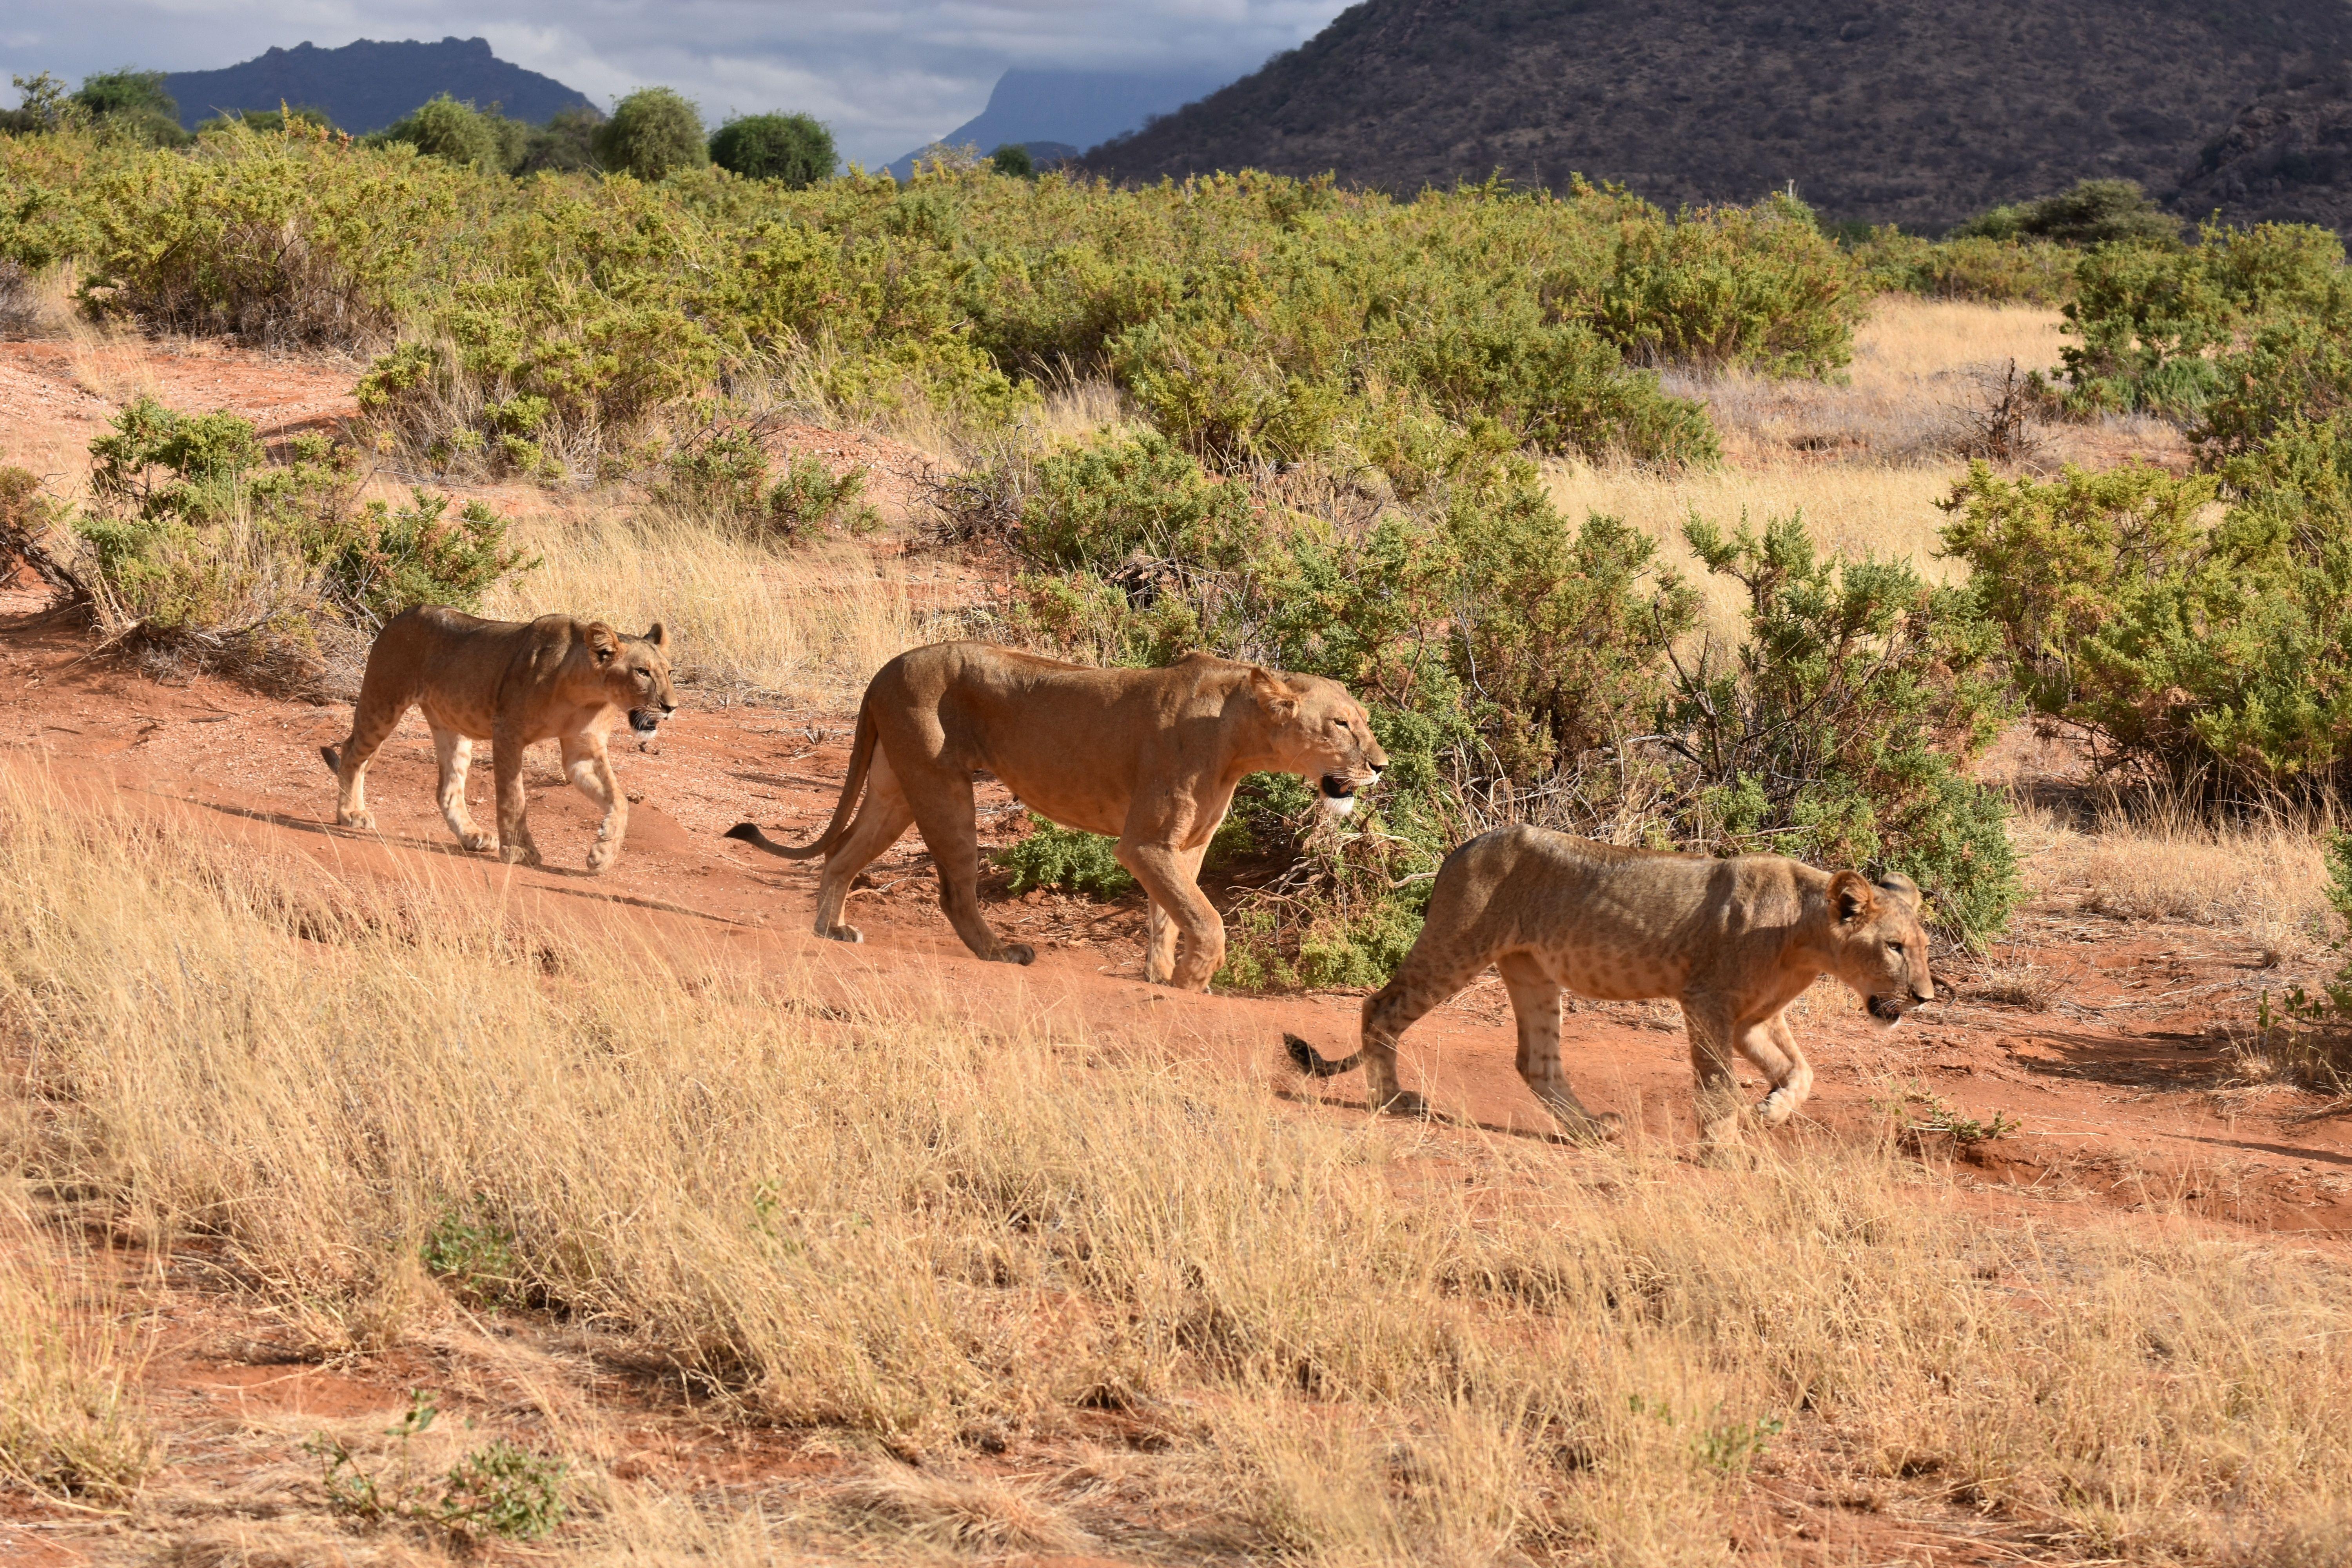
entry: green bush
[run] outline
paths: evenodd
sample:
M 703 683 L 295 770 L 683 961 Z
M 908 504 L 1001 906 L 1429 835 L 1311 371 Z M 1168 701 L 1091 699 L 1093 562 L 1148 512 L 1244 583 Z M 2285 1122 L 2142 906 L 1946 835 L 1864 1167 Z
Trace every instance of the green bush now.
M 599 161 L 607 171 L 627 174 L 643 181 L 658 181 L 676 171 L 706 167 L 711 160 L 700 118 L 693 104 L 672 89 L 650 86 L 627 95 L 617 103 L 611 118 L 596 128 L 591 140 Z
M 249 424 L 227 413 L 186 417 L 144 397 L 118 415 L 110 433 L 93 441 L 92 510 L 73 521 L 89 555 L 82 577 L 110 638 L 185 656 L 271 687 L 309 687 L 399 611 L 427 602 L 474 610 L 489 585 L 531 563 L 504 543 L 506 522 L 476 500 L 449 516 L 449 498 L 415 491 L 407 506 L 357 500 L 359 477 L 348 455 L 316 436 L 298 439 L 290 462 L 270 462 Z
M 992 853 L 992 861 L 1009 871 L 1008 890 L 1015 895 L 1034 888 L 1057 888 L 1114 899 L 1134 889 L 1137 883 L 1115 858 L 1113 839 L 1099 835 L 1066 829 L 1033 814 L 1028 819 L 1029 830 L 1024 837 Z
M 90 309 L 191 333 L 234 333 L 261 341 L 355 346 L 388 338 L 406 310 L 420 301 L 422 276 L 457 220 L 459 176 L 437 163 L 372 155 L 299 128 L 271 135 L 236 127 L 205 138 L 194 153 L 156 153 L 132 161 L 95 163 L 80 195 L 76 246 L 85 269 L 81 296 Z
M 2165 213 L 2137 183 L 2126 179 L 2084 179 L 2064 193 L 2034 201 L 1998 206 L 1957 226 L 1951 233 L 1954 239 L 1982 238 L 2002 241 L 2040 239 L 2078 246 L 2119 244 L 2178 247 L 2181 241 L 2181 221 Z
M 281 135 L 290 131 L 331 134 L 340 132 L 327 110 L 316 107 L 282 105 L 277 109 L 233 110 L 199 121 L 197 134 L 241 129 L 263 135 Z
M 1018 143 L 1006 143 L 999 146 L 991 155 L 990 163 L 995 172 L 1005 176 L 1024 179 L 1034 177 L 1036 173 L 1033 158 L 1025 146 Z
M 1945 545 L 1972 566 L 1979 595 L 2005 637 L 2018 685 L 2037 710 L 2081 727 L 2107 763 L 2126 765 L 2210 799 L 2244 802 L 2339 788 L 2352 736 L 2352 421 L 2340 415 L 2323 422 L 2292 421 L 2258 450 L 2230 460 L 2221 475 L 2179 478 L 2136 465 L 2096 475 L 2070 469 L 2056 480 L 2000 479 L 1979 465 L 1954 495 Z M 2232 500 L 2215 517 L 2217 493 Z
M 459 102 L 445 92 L 417 108 L 408 115 L 362 140 L 375 145 L 404 144 L 415 147 L 418 153 L 460 167 L 501 174 L 518 170 L 525 160 L 529 128 L 495 111 L 478 111 L 471 102 Z
M 1747 640 L 1731 659 L 1708 652 L 1677 672 L 1666 724 L 1675 751 L 1696 770 L 1685 784 L 1675 837 L 1720 852 L 1769 850 L 1833 867 L 1881 867 L 1906 873 L 1928 894 L 1933 921 L 1976 940 L 2003 926 L 2020 891 L 2000 794 L 1969 779 L 1966 771 L 2015 712 L 2001 674 L 2001 629 L 1968 589 L 1930 587 L 1907 563 L 1822 557 L 1797 516 L 1769 519 L 1760 535 L 1743 525 L 1731 534 L 1694 517 L 1685 538 L 1709 572 L 1735 578 L 1748 594 Z
M 2055 306 L 2073 299 L 2079 250 L 2052 240 L 2032 238 L 1951 237 L 1939 241 L 1904 233 L 1893 226 L 1874 226 L 1850 244 L 1849 253 L 1873 291 L 1910 293 L 1927 298 Z
M 856 465 L 835 475 L 823 458 L 808 454 L 788 459 L 782 475 L 771 486 L 771 466 L 759 438 L 744 429 L 717 428 L 682 446 L 667 459 L 666 478 L 655 491 L 659 499 L 698 514 L 733 523 L 761 536 L 788 542 L 829 526 L 843 526 L 854 532 L 869 531 L 880 520 L 863 498 L 866 472 Z
M 2145 410 L 2186 418 L 2200 411 L 2224 381 L 2219 358 L 2266 326 L 2306 321 L 2339 332 L 2352 318 L 2352 287 L 2347 286 L 2344 247 L 2332 232 L 2306 226 L 2264 224 L 2243 231 L 2209 225 L 2190 249 L 2126 244 L 2103 245 L 2086 253 L 2078 268 L 2076 298 L 2064 308 L 2071 331 L 2082 340 L 2063 352 L 2071 405 L 2086 409 Z
M 597 166 L 593 135 L 604 118 L 593 108 L 583 105 L 560 110 L 543 124 L 526 127 L 522 154 L 513 172 L 523 174 L 549 172 L 568 174 L 587 172 Z
M 709 141 L 709 162 L 742 177 L 774 181 L 790 189 L 800 189 L 833 176 L 839 158 L 829 129 L 807 114 L 769 113 L 729 121 Z
M 179 123 L 179 106 L 164 88 L 166 72 L 126 69 L 87 76 L 72 99 L 96 126 L 149 146 L 172 147 L 184 145 L 192 139 Z

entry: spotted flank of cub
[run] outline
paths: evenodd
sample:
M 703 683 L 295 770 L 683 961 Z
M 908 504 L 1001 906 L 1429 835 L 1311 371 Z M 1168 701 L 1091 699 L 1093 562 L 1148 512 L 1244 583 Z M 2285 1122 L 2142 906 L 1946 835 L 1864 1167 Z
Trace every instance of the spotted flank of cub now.
M 1888 1027 L 1935 995 L 1918 888 L 1899 874 L 1829 873 L 1777 855 L 1721 858 L 1621 847 L 1528 826 L 1510 826 L 1471 839 L 1451 854 L 1437 875 L 1422 934 L 1390 983 L 1363 1005 L 1359 1052 L 1331 1062 L 1297 1037 L 1285 1037 L 1291 1062 L 1311 1077 L 1328 1077 L 1365 1067 L 1374 1104 L 1400 1112 L 1420 1113 L 1425 1102 L 1397 1081 L 1396 1041 L 1412 1024 L 1492 966 L 1501 974 L 1517 1022 L 1517 1071 L 1566 1131 L 1579 1139 L 1613 1136 L 1619 1118 L 1588 1110 L 1570 1089 L 1559 1058 L 1562 993 L 1605 1000 L 1675 999 L 1684 1014 L 1695 1079 L 1696 1123 L 1708 1145 L 1736 1142 L 1742 1114 L 1732 1063 L 1740 1055 L 1761 1069 L 1770 1088 L 1753 1115 L 1766 1126 L 1786 1122 L 1808 1096 L 1814 1075 L 1784 1015 L 1789 1004 L 1825 973 L 1850 986 L 1873 1021 Z

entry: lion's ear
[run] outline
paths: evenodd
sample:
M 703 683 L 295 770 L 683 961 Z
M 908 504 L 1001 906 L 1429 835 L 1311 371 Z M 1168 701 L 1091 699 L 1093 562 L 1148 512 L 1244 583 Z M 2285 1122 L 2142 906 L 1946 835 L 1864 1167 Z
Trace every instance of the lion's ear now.
M 1922 907 L 1922 895 L 1916 883 L 1906 876 L 1892 871 L 1882 873 L 1875 880 L 1874 888 L 1916 917 Z
M 1250 683 L 1253 695 L 1268 716 L 1277 721 L 1286 721 L 1297 714 L 1298 705 L 1297 699 L 1286 683 L 1261 667 L 1251 666 Z
M 657 649 L 667 649 L 667 640 L 665 626 L 659 622 L 653 624 L 641 639 Z
M 1867 918 L 1875 910 L 1877 900 L 1875 891 L 1866 878 L 1853 870 L 1841 870 L 1833 877 L 1828 890 L 1829 901 L 1841 924 L 1850 924 Z
M 596 664 L 603 665 L 610 662 L 620 650 L 620 640 L 613 628 L 600 621 L 588 624 L 583 635 L 585 643 L 592 649 Z

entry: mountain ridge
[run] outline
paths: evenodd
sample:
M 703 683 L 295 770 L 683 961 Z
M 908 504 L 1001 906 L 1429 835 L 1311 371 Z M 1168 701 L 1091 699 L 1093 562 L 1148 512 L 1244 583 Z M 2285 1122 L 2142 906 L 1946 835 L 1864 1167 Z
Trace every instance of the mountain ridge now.
M 598 107 L 583 94 L 553 79 L 498 58 L 483 37 L 460 39 L 452 36 L 436 42 L 358 40 L 331 49 L 306 42 L 289 48 L 274 46 L 259 57 L 215 70 L 169 72 L 164 85 L 178 104 L 184 129 L 220 112 L 276 109 L 281 104 L 322 109 L 344 130 L 357 134 L 383 128 L 441 92 L 488 110 L 494 102 L 510 118 L 538 123 L 566 109 Z
M 1780 0 L 1363 0 L 1307 42 L 1196 103 L 1087 153 L 1087 169 L 1127 181 L 1252 166 L 1301 175 L 1335 172 L 1344 182 L 1400 192 L 1498 173 L 1522 184 L 1563 186 L 1572 173 L 1619 183 L 1668 207 L 1748 201 L 1790 182 L 1827 216 L 1938 227 L 2001 202 L 2047 194 L 2087 176 L 2136 178 L 2159 195 L 2177 194 L 2208 146 L 2259 93 L 2326 73 L 2352 55 L 2352 8 L 2336 0 L 2284 0 L 2258 15 L 2189 0 L 1982 0 L 1963 8 L 1928 0 L 1853 0 L 1826 11 L 1800 15 Z

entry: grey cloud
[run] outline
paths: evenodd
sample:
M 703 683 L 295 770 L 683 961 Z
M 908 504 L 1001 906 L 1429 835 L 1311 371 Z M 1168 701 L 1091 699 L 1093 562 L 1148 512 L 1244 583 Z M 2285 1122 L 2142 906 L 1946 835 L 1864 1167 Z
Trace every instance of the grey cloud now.
M 67 79 L 127 64 L 169 70 L 213 68 L 254 57 L 271 45 L 484 36 L 500 57 L 549 75 L 605 102 L 639 85 L 667 83 L 695 98 L 712 124 L 732 113 L 780 109 L 810 111 L 833 125 L 845 155 L 874 168 L 957 126 L 980 111 L 997 76 L 1013 66 L 1162 71 L 1211 67 L 1238 75 L 1310 36 L 1344 7 L 1341 0 L 1141 0 L 1114 6 L 1060 0 L 700 0 L 644 5 L 548 0 L 489 8 L 425 0 L 390 0 L 367 5 L 257 0 L 232 5 L 173 0 L 14 0 L 0 42 L 0 60 L 12 74 L 47 69 Z

